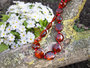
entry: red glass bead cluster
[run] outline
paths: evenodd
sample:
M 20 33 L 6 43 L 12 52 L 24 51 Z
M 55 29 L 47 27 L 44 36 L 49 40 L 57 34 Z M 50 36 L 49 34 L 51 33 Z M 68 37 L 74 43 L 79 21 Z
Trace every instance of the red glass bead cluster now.
M 62 42 L 64 38 L 63 34 L 61 34 L 61 32 L 63 28 L 62 22 L 63 18 L 62 18 L 61 14 L 63 11 L 62 7 L 63 8 L 66 6 L 67 2 L 71 1 L 69 0 L 61 0 L 61 2 L 60 2 L 58 7 L 56 11 L 56 14 L 52 20 L 46 27 L 46 29 L 41 32 L 39 37 L 35 39 L 33 45 L 32 43 L 32 47 L 35 51 L 35 57 L 39 58 L 40 59 L 44 59 L 42 58 L 49 60 L 51 60 L 55 58 L 55 54 L 61 51 L 62 47 L 60 44 L 60 42 Z M 42 39 L 42 38 L 46 36 L 47 32 L 47 30 L 49 30 L 52 26 L 52 22 L 55 21 L 55 18 L 57 22 L 58 22 L 55 27 L 55 29 L 58 33 L 56 37 L 56 41 L 59 43 L 56 43 L 54 46 L 53 44 L 52 51 L 48 51 L 48 52 L 44 54 L 43 48 L 42 50 L 40 47 L 40 43 L 39 43 Z

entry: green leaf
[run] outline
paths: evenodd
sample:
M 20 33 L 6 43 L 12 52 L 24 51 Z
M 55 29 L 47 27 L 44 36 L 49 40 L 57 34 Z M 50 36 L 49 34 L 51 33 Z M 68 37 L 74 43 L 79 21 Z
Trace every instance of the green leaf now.
M 42 31 L 44 30 L 44 27 L 41 27 L 39 28 L 41 32 Z
M 26 30 L 26 34 L 28 31 L 33 32 L 34 32 L 34 29 L 32 28 L 27 28 Z
M 44 27 L 46 27 L 48 23 L 48 21 L 46 19 L 43 24 Z
M 42 21 L 44 20 L 40 20 L 39 22 L 42 27 L 46 27 L 48 23 L 48 21 L 46 20 Z
M 0 52 L 2 52 L 8 49 L 8 45 L 6 45 L 3 43 L 1 44 L 0 45 Z
M 11 24 L 7 23 L 5 29 Z
M 23 24 L 26 28 L 28 24 L 25 20 Z
M 2 22 L 0 22 L 0 25 L 5 24 Z
M 34 5 L 30 5 L 29 7 L 31 10 L 33 6 L 34 8 Z
M 44 21 L 43 20 L 39 20 L 40 25 L 43 27 L 45 26 L 43 25 Z
M 13 30 L 9 33 L 13 33 L 11 34 L 15 35 L 16 39 L 20 39 L 20 34 L 14 30 Z
M 77 32 L 81 32 L 85 30 L 86 29 L 80 28 L 78 28 L 76 24 L 75 26 L 74 24 L 73 29 L 77 31 Z
M 17 39 L 16 39 L 14 41 L 17 45 Z
M 8 15 L 2 14 L 2 18 L 1 18 L 4 22 L 7 21 L 10 16 L 10 14 Z
M 34 32 L 36 38 L 37 37 L 40 35 L 41 31 L 39 28 L 34 28 Z

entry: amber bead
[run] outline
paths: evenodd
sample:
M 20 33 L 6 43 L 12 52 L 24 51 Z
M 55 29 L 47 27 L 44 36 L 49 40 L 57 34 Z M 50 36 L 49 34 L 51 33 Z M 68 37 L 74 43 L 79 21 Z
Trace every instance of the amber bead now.
M 49 51 L 45 54 L 44 58 L 48 60 L 51 60 L 55 58 L 55 55 L 53 51 Z
M 51 22 L 51 24 L 54 20 L 55 22 L 56 17 L 55 15 Z
M 66 2 L 60 2 L 59 4 L 59 8 L 61 8 L 61 9 L 66 6 Z
M 41 37 L 45 37 L 47 33 L 47 30 L 43 30 L 40 34 Z
M 58 33 L 56 37 L 56 41 L 61 42 L 62 42 L 64 38 L 63 34 L 59 33 Z
M 56 14 L 60 14 L 64 11 L 60 8 L 57 8 L 56 10 Z
M 39 58 L 40 59 L 44 58 L 44 51 L 41 49 L 37 49 L 35 52 L 35 57 Z
M 46 28 L 49 29 L 52 27 L 52 22 L 50 22 L 47 26 Z
M 62 23 L 57 23 L 55 27 L 55 30 L 59 32 L 62 31 L 63 27 Z
M 65 0 L 66 3 L 72 0 Z
M 55 44 L 53 47 L 53 51 L 57 53 L 61 51 L 61 45 L 59 44 Z
M 43 38 L 39 37 L 35 39 L 34 42 L 38 43 L 40 40 L 41 42 L 41 39 Z
M 38 43 L 33 43 L 32 46 L 33 49 L 39 49 L 40 48 L 40 44 Z
M 58 21 L 56 22 L 61 22 L 63 20 L 62 16 L 58 15 L 56 19 Z

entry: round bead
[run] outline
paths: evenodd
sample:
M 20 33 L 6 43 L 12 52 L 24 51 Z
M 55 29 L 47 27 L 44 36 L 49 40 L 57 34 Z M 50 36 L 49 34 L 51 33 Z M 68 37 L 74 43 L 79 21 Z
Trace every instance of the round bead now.
M 61 33 L 58 33 L 56 37 L 56 41 L 61 42 L 63 41 L 64 37 Z
M 35 52 L 35 57 L 39 58 L 40 59 L 44 58 L 44 51 L 41 49 L 37 49 Z
M 38 43 L 33 43 L 32 46 L 33 49 L 39 49 L 40 48 L 40 44 Z
M 59 44 L 55 44 L 53 47 L 53 51 L 57 53 L 61 51 L 61 45 Z
M 55 30 L 58 32 L 62 31 L 63 27 L 62 23 L 57 23 L 55 27 Z
M 59 8 L 61 8 L 61 9 L 66 6 L 66 2 L 60 2 L 59 4 Z
M 56 14 L 60 14 L 64 11 L 60 8 L 57 8 L 56 10 Z
M 45 54 L 44 58 L 48 60 L 51 60 L 55 58 L 55 55 L 53 51 L 49 51 Z
M 43 30 L 40 34 L 41 37 L 45 37 L 47 33 L 47 30 Z
M 47 26 L 46 28 L 49 29 L 52 27 L 52 22 L 50 22 Z
M 60 16 L 56 16 L 58 17 L 56 18 L 57 22 L 61 22 L 63 20 L 62 16 L 58 15 Z
M 39 37 L 35 39 L 34 42 L 38 43 L 40 40 L 41 42 L 41 39 L 43 38 Z

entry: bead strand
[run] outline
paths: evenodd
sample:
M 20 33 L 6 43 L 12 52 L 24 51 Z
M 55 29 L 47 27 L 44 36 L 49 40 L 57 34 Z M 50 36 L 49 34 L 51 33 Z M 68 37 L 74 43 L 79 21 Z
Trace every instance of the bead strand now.
M 55 58 L 55 54 L 61 52 L 62 47 L 60 43 L 64 40 L 64 37 L 62 33 L 61 35 L 61 32 L 63 29 L 62 21 L 63 19 L 61 15 L 61 13 L 64 11 L 62 9 L 66 6 L 67 2 L 71 1 L 69 0 L 61 0 L 61 2 L 59 4 L 58 8 L 56 10 L 56 16 L 54 16 L 54 17 L 50 23 L 46 26 L 46 29 L 41 32 L 39 37 L 35 39 L 33 45 L 32 43 L 32 47 L 35 51 L 35 57 L 39 58 L 40 59 L 44 59 L 51 60 Z M 44 54 L 43 48 L 42 50 L 40 47 L 40 43 L 39 43 L 42 39 L 42 38 L 46 36 L 47 32 L 47 30 L 49 30 L 52 26 L 52 22 L 56 20 L 58 22 L 55 27 L 55 29 L 58 33 L 57 32 L 56 40 L 58 43 L 57 42 L 54 46 L 53 44 L 52 51 L 48 51 L 48 52 Z

